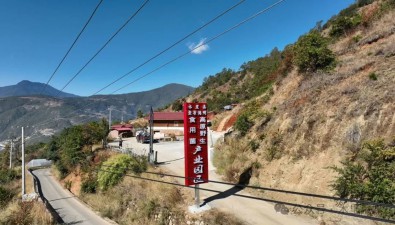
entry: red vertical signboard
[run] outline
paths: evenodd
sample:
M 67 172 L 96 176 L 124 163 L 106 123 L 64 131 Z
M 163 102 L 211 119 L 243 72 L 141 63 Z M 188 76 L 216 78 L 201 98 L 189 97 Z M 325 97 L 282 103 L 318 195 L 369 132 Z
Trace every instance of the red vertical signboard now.
M 185 185 L 194 185 L 203 183 L 207 183 L 208 177 L 208 158 L 207 147 L 208 143 L 207 120 L 207 103 L 184 103 L 184 146 L 185 168 Z

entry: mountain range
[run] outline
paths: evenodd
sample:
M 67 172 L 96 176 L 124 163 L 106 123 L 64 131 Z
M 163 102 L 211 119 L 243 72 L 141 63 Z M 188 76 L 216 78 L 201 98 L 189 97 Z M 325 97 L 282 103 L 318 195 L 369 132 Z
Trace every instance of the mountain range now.
M 27 80 L 23 80 L 15 85 L 0 87 L 0 97 L 24 96 L 37 95 L 41 95 L 41 94 L 49 96 L 57 97 L 61 98 L 74 97 L 79 97 L 76 95 L 72 94 L 63 92 L 56 89 L 49 85 L 37 82 L 32 82 Z
M 0 88 L 0 96 L 8 96 L 6 97 L 0 97 L 0 142 L 11 138 L 20 136 L 20 129 L 23 125 L 25 129 L 25 135 L 32 140 L 36 141 L 52 135 L 69 126 L 108 117 L 109 113 L 109 108 L 112 108 L 112 121 L 120 121 L 135 118 L 138 110 L 145 112 L 149 112 L 149 106 L 156 108 L 162 107 L 179 98 L 190 94 L 195 88 L 180 84 L 170 84 L 148 91 L 134 93 L 115 95 L 99 95 L 87 97 L 76 97 L 72 94 L 62 93 L 62 97 L 58 97 L 38 95 L 41 91 L 44 84 L 27 81 L 22 81 L 16 85 Z M 57 93 L 60 91 L 48 86 L 46 93 Z

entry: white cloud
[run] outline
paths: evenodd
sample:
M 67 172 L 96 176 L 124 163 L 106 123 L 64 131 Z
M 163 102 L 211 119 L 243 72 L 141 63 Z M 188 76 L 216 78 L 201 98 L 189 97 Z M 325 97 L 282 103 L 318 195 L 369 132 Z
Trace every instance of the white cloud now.
M 196 44 L 194 43 L 189 44 L 188 47 L 192 52 L 190 53 L 195 54 L 200 54 L 209 49 L 209 47 L 206 43 L 205 45 L 204 43 L 206 39 L 207 38 L 204 38 L 200 40 L 199 43 Z

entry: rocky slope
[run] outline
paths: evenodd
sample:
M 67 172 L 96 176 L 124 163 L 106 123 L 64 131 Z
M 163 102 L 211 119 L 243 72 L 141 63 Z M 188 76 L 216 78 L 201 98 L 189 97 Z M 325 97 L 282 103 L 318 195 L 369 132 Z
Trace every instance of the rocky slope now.
M 329 46 L 336 58 L 336 66 L 328 72 L 323 71 L 302 73 L 294 66 L 283 76 L 277 76 L 270 90 L 261 95 L 242 102 L 231 112 L 219 113 L 216 117 L 220 128 L 230 120 L 231 114 L 238 115 L 252 105 L 255 110 L 265 112 L 253 120 L 252 126 L 242 139 L 236 131 L 224 142 L 216 146 L 216 154 L 225 155 L 222 159 L 227 161 L 217 161 L 218 168 L 228 180 L 237 181 L 241 173 L 252 166 L 253 170 L 250 184 L 259 186 L 326 195 L 334 195 L 331 185 L 338 175 L 331 167 L 341 165 L 341 161 L 352 158 L 366 140 L 383 139 L 388 143 L 395 139 L 395 20 L 395 10 L 390 10 L 378 19 L 374 20 L 374 13 L 379 13 L 382 1 L 376 1 L 359 9 L 363 21 L 368 14 L 374 12 L 363 26 L 351 30 L 333 40 Z M 333 201 L 264 192 L 264 196 L 280 200 L 316 206 L 322 204 L 332 209 L 341 210 Z M 338 216 L 331 214 L 315 214 L 314 217 L 318 217 L 327 224 L 370 224 L 371 221 Z M 209 99 L 211 94 L 203 95 L 197 92 L 188 99 Z M 331 26 L 322 31 L 323 36 L 329 36 Z M 232 90 L 228 81 L 222 88 L 226 91 Z M 249 75 L 251 80 L 254 74 L 248 74 L 236 86 L 243 82 Z

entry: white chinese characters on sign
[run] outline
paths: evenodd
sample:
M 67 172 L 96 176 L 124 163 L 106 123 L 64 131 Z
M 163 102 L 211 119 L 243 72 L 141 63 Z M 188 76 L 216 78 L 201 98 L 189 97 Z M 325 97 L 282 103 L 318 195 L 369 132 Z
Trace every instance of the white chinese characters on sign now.
M 207 151 L 208 136 L 207 127 L 207 107 L 206 103 L 184 103 L 184 117 L 185 125 L 184 129 L 185 135 L 185 161 L 186 176 L 190 179 L 186 179 L 186 184 L 190 185 L 207 182 L 208 178 Z

